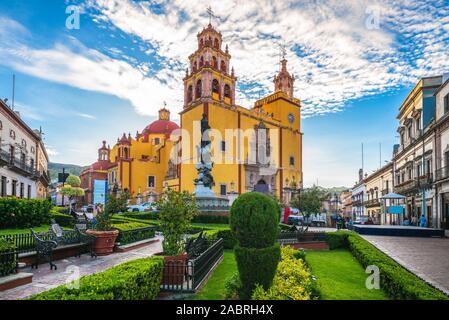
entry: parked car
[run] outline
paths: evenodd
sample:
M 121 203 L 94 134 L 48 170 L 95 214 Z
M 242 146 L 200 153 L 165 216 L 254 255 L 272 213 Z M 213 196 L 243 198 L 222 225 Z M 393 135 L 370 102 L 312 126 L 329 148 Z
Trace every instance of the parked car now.
M 127 211 L 130 212 L 142 212 L 153 211 L 157 210 L 157 208 L 156 203 L 152 202 L 146 202 L 146 203 L 134 205 L 130 205 L 127 207 Z
M 295 215 L 290 215 L 288 218 L 287 223 L 290 225 L 302 225 L 303 223 L 303 216 Z
M 90 204 L 91 205 L 86 205 L 82 207 L 81 208 L 81 212 L 84 213 L 93 213 L 94 211 L 94 205 Z
M 371 217 L 358 217 L 354 222 L 353 224 L 357 225 L 373 225 L 374 223 Z

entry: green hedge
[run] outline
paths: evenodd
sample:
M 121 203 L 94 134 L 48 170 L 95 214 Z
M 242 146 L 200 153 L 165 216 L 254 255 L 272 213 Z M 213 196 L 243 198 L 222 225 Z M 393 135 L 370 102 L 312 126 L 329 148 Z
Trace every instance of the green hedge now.
M 112 227 L 120 231 L 128 231 L 133 230 L 150 227 L 150 225 L 142 223 L 137 222 L 133 222 L 115 223 L 115 221 L 112 225 Z
M 50 221 L 50 212 L 53 205 L 49 200 L 27 199 L 23 199 L 12 197 L 4 197 L 0 199 L 0 229 L 13 228 L 28 228 L 38 226 L 44 224 L 48 224 Z
M 121 215 L 129 218 L 132 218 L 144 220 L 157 220 L 158 218 L 158 212 L 126 212 Z
M 91 275 L 82 277 L 79 284 L 79 289 L 69 289 L 65 284 L 50 290 L 33 296 L 28 299 L 33 300 L 152 300 L 156 298 L 159 292 L 160 284 L 162 279 L 163 261 L 163 257 L 154 257 L 140 259 L 127 262 L 111 268 L 105 271 Z
M 0 276 L 6 276 L 16 271 L 17 265 L 15 250 L 16 248 L 15 244 L 9 241 L 3 240 L 5 239 L 0 239 Z
M 233 249 L 237 243 L 236 239 L 233 236 L 231 230 L 227 229 L 222 229 L 224 230 L 202 230 L 203 232 L 203 236 L 211 242 L 215 242 L 218 238 L 223 238 L 223 243 L 224 249 Z M 198 233 L 194 235 L 191 237 L 196 237 L 200 234 Z
M 374 246 L 354 232 L 343 231 L 339 231 L 329 235 L 328 239 L 333 242 L 334 248 L 341 247 L 347 247 L 353 255 L 365 268 L 370 265 L 374 265 L 378 267 L 380 271 L 380 284 L 382 289 L 391 299 L 406 300 L 448 300 L 449 297 L 437 289 L 436 289 L 401 266 L 396 262 Z
M 51 218 L 55 220 L 56 224 L 57 223 L 61 226 L 69 228 L 73 228 L 73 227 L 75 223 L 75 219 L 73 216 L 66 214 L 61 213 L 55 208 L 54 207 L 51 211 Z
M 221 224 L 229 224 L 229 218 L 228 216 L 214 215 L 204 215 L 200 214 L 200 215 L 194 217 L 192 221 L 194 223 L 202 223 Z

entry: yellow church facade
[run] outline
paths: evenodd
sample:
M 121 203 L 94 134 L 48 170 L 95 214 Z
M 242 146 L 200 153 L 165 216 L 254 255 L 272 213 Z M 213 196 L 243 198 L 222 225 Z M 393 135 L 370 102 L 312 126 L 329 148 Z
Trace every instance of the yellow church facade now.
M 141 132 L 133 136 L 124 134 L 108 152 L 109 164 L 107 171 L 107 178 L 110 189 L 128 191 L 136 201 L 150 201 L 167 188 L 195 192 L 194 179 L 198 176 L 196 165 L 198 158 L 197 148 L 201 139 L 200 122 L 204 115 L 210 125 L 211 154 L 214 162 L 212 173 L 215 184 L 212 191 L 224 197 L 255 191 L 270 193 L 288 203 L 292 195 L 301 188 L 303 179 L 302 160 L 301 101 L 293 96 L 295 78 L 287 71 L 287 62 L 284 58 L 281 62 L 281 69 L 273 80 L 274 88 L 273 93 L 255 102 L 251 110 L 235 104 L 236 83 L 237 79 L 230 65 L 231 57 L 227 46 L 222 50 L 222 36 L 210 24 L 197 35 L 198 48 L 189 58 L 189 67 L 184 78 L 184 103 L 179 125 L 170 120 L 170 112 L 165 107 L 159 111 L 159 119 L 149 125 Z

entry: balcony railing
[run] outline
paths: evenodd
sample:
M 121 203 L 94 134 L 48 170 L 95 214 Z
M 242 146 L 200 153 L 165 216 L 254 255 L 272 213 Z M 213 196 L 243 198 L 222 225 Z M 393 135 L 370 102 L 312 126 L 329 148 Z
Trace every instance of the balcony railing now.
M 449 177 L 449 166 L 447 166 L 436 170 L 435 179 L 435 181 L 437 181 L 445 179 Z
M 365 202 L 365 207 L 375 207 L 380 206 L 380 200 L 378 199 L 370 199 Z
M 11 153 L 4 150 L 0 150 L 0 160 L 7 164 L 12 170 L 17 169 L 15 170 L 19 170 L 23 173 L 30 175 L 34 175 L 36 174 L 36 170 L 34 167 L 29 165 L 24 161 L 11 155 Z
M 433 182 L 433 175 L 432 173 L 428 173 L 424 175 L 423 175 L 418 178 L 411 179 L 398 185 L 394 186 L 394 192 L 400 194 L 406 194 L 415 193 L 419 191 L 421 189 L 426 189 L 430 188 Z

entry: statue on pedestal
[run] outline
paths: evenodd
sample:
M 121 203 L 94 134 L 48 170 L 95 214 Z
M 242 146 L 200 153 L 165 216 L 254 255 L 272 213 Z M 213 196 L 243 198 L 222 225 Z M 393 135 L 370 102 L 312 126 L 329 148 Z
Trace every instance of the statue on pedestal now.
M 213 166 L 210 153 L 211 143 L 209 136 L 210 127 L 208 123 L 207 115 L 203 114 L 201 122 L 201 142 L 198 147 L 199 158 L 200 162 L 196 164 L 196 168 L 198 172 L 198 177 L 194 181 L 195 185 L 197 186 L 201 185 L 205 188 L 211 189 L 215 185 L 213 177 L 211 173 Z

